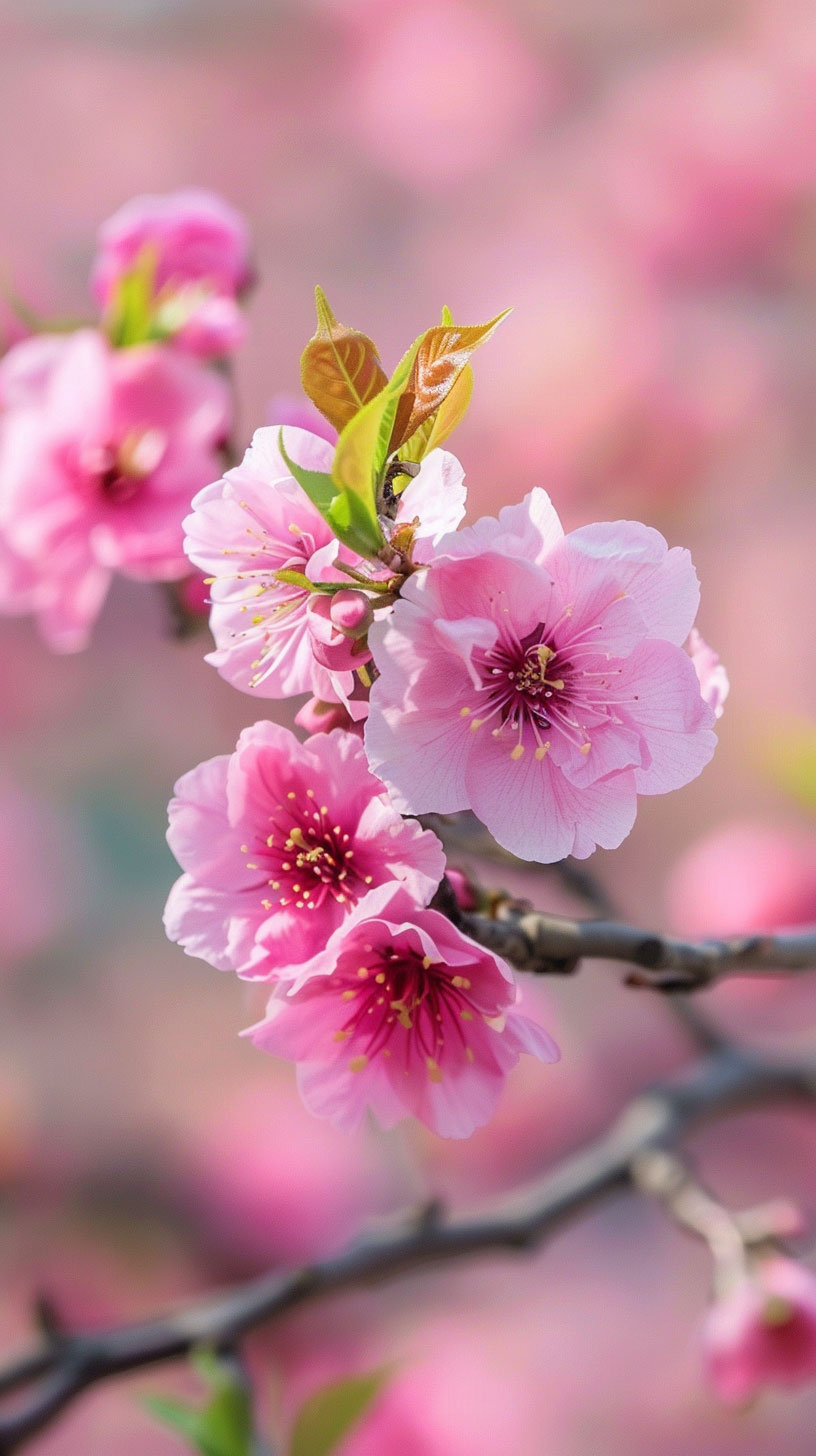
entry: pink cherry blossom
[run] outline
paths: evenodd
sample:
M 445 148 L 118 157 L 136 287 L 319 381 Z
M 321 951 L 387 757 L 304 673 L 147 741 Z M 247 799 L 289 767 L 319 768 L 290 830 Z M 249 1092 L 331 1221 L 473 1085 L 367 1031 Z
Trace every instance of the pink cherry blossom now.
M 67 652 L 84 646 L 115 570 L 139 579 L 172 579 L 186 574 L 181 520 L 191 495 L 218 470 L 219 448 L 230 426 L 230 405 L 227 387 L 213 372 L 156 345 L 113 351 L 101 334 L 83 329 L 53 348 L 42 340 L 22 343 L 23 361 L 6 358 L 3 379 L 13 401 L 0 421 L 0 525 L 4 558 L 15 563 L 10 584 L 0 580 L 0 602 L 8 611 L 34 610 L 48 645 Z
M 712 707 L 716 719 L 720 718 L 724 710 L 724 704 L 730 692 L 730 684 L 727 672 L 717 653 L 710 648 L 695 627 L 689 635 L 688 650 L 698 678 L 703 699 Z
M 270 1000 L 265 1019 L 246 1033 L 261 1049 L 297 1062 L 300 1090 L 309 1109 L 344 1129 L 356 1128 L 369 1107 L 385 1128 L 413 1115 L 441 1136 L 464 1138 L 490 1119 L 508 1073 L 525 1050 L 548 1062 L 558 1059 L 557 1047 L 543 1029 L 516 1009 L 518 991 L 508 966 L 465 936 L 440 912 L 419 908 L 403 885 L 383 885 L 362 902 L 289 987 L 283 981 Z
M 719 825 L 691 844 L 672 869 L 667 890 L 670 923 L 679 933 L 695 937 L 728 936 L 740 933 L 765 933 L 780 928 L 806 924 L 816 919 L 816 833 L 798 826 L 764 823 L 760 820 L 733 820 Z
M 596 846 L 617 847 L 633 827 L 637 794 L 658 794 L 680 787 L 699 773 L 714 751 L 713 711 L 703 700 L 693 664 L 683 648 L 698 605 L 698 581 L 687 551 L 668 548 L 660 533 L 633 522 L 600 523 L 565 534 L 547 494 L 538 488 L 521 503 L 441 541 L 431 570 L 411 576 L 389 619 L 372 627 L 370 641 L 379 675 L 372 688 L 365 743 L 373 769 L 392 787 L 397 802 L 407 812 L 474 810 L 499 842 L 522 858 L 551 862 L 570 854 L 586 858 Z
M 101 226 L 92 276 L 93 293 L 101 305 L 108 306 L 122 277 L 137 264 L 147 251 L 155 259 L 156 323 L 183 348 L 202 357 L 230 352 L 244 337 L 244 321 L 236 299 L 251 281 L 248 229 L 244 218 L 219 196 L 200 189 L 187 189 L 174 193 L 133 198 Z
M 217 649 L 207 657 L 225 679 L 243 691 L 265 697 L 286 697 L 312 691 L 315 674 L 308 621 L 309 589 L 277 580 L 277 571 L 294 571 L 317 580 L 324 562 L 331 561 L 337 544 L 330 528 L 288 471 L 280 454 L 276 426 L 257 430 L 241 464 L 197 494 L 185 523 L 185 549 L 191 561 L 211 579 L 212 609 L 210 623 Z M 313 470 L 329 470 L 333 453 L 325 440 L 291 427 L 285 431 L 287 454 L 301 467 Z
M 777 1256 L 765 1259 L 738 1287 L 715 1302 L 709 1312 L 703 1329 L 703 1354 L 706 1373 L 717 1395 L 728 1404 L 738 1404 L 750 1399 L 766 1383 L 790 1388 L 816 1378 L 816 1278 L 811 1271 L 787 1257 Z
M 198 494 L 186 523 L 185 548 L 192 562 L 213 579 L 211 625 L 217 649 L 207 658 L 226 680 L 245 692 L 272 699 L 311 692 L 324 701 L 342 701 L 356 718 L 366 707 L 354 691 L 354 674 L 332 671 L 315 658 L 308 614 L 313 595 L 308 588 L 278 578 L 279 571 L 295 571 L 313 581 L 343 578 L 336 564 L 339 547 L 332 531 L 289 472 L 279 451 L 279 426 L 258 429 L 241 464 Z M 415 560 L 426 561 L 440 537 L 457 526 L 466 508 L 462 466 L 444 450 L 433 450 L 399 499 L 396 526 L 416 523 Z M 284 440 L 287 456 L 303 469 L 330 472 L 334 449 L 323 437 L 287 426 Z M 366 564 L 344 550 L 343 561 L 362 567 Z
M 22 405 L 33 403 L 42 398 L 55 368 L 71 344 L 71 335 L 42 333 L 20 340 L 0 361 L 0 408 L 6 410 Z
M 420 904 L 430 899 L 444 871 L 444 854 L 435 835 L 403 820 L 390 804 L 382 785 L 368 771 L 363 747 L 356 736 L 340 731 L 317 735 L 301 744 L 287 728 L 261 721 L 243 731 L 234 752 L 205 761 L 178 781 L 170 808 L 168 842 L 185 872 L 172 889 L 165 913 L 166 933 L 190 954 L 249 979 L 268 979 L 322 951 L 328 937 L 376 885 L 398 880 Z

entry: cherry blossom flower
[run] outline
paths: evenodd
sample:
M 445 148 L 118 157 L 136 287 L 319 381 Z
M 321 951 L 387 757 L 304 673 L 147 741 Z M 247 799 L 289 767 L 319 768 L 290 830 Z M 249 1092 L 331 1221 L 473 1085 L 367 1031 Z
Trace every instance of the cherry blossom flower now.
M 246 327 L 236 299 L 251 281 L 248 228 L 242 216 L 218 196 L 200 189 L 187 189 L 174 193 L 133 198 L 101 226 L 91 282 L 95 297 L 104 306 L 109 305 L 122 278 L 148 254 L 155 263 L 155 321 L 159 329 L 185 350 L 203 357 L 228 353 L 242 341 Z
M 0 426 L 0 524 L 4 557 L 15 566 L 0 576 L 0 606 L 9 611 L 34 610 L 48 645 L 65 652 L 84 647 L 115 570 L 139 579 L 171 579 L 183 576 L 187 569 L 182 547 L 182 517 L 189 498 L 219 467 L 219 448 L 230 426 L 230 406 L 227 386 L 214 373 L 157 345 L 115 351 L 94 331 L 83 329 L 53 348 L 42 339 L 17 346 L 26 356 L 16 361 L 14 349 L 4 362 L 3 380 L 10 403 Z
M 816 1278 L 811 1271 L 787 1257 L 777 1256 L 763 1259 L 743 1282 L 712 1305 L 703 1328 L 703 1351 L 706 1374 L 718 1396 L 728 1404 L 740 1404 L 751 1398 L 766 1383 L 790 1388 L 816 1378 Z
M 658 794 L 680 787 L 699 773 L 714 751 L 713 710 L 704 702 L 693 664 L 680 645 L 688 636 L 698 604 L 698 582 L 687 551 L 667 548 L 660 533 L 634 522 L 600 523 L 565 534 L 546 493 L 537 488 L 520 504 L 440 541 L 432 569 L 411 576 L 387 621 L 373 625 L 369 638 L 378 675 L 371 692 L 365 743 L 372 768 L 390 785 L 401 808 L 412 813 L 474 810 L 499 842 L 520 857 L 548 862 L 572 854 L 583 859 L 597 846 L 616 848 L 633 827 L 637 794 Z
M 396 881 L 406 886 L 415 902 L 429 901 L 444 871 L 444 855 L 435 835 L 403 820 L 390 804 L 381 783 L 370 774 L 359 738 L 341 731 L 317 735 L 301 744 L 290 731 L 274 723 L 260 722 L 242 732 L 234 752 L 205 761 L 178 781 L 170 808 L 168 842 L 185 872 L 172 889 L 164 916 L 168 937 L 220 969 L 232 969 L 247 979 L 269 979 L 316 954 L 357 905 L 379 884 Z
M 257 429 L 241 464 L 196 495 L 186 526 L 185 548 L 192 562 L 213 579 L 211 625 L 217 649 L 207 658 L 227 681 L 245 692 L 273 699 L 311 692 L 323 701 L 343 701 L 354 718 L 362 715 L 366 706 L 354 692 L 354 674 L 332 672 L 315 658 L 308 614 L 313 595 L 307 587 L 279 578 L 280 571 L 296 572 L 312 581 L 343 578 L 335 562 L 342 549 L 344 564 L 366 565 L 339 546 L 331 530 L 288 471 L 279 450 L 279 426 Z M 400 497 L 395 527 L 416 524 L 414 555 L 419 563 L 428 559 L 438 538 L 457 526 L 465 510 L 463 471 L 457 460 L 445 451 L 433 450 Z M 303 469 L 330 472 L 334 448 L 324 438 L 294 427 L 285 428 L 286 455 Z
M 386 1129 L 411 1114 L 441 1136 L 463 1138 L 490 1119 L 508 1073 L 525 1050 L 547 1063 L 558 1059 L 557 1047 L 543 1029 L 516 1009 L 518 993 L 510 967 L 458 931 L 439 911 L 418 908 L 404 886 L 393 884 L 383 885 L 362 902 L 288 987 L 283 980 L 269 1002 L 265 1019 L 246 1033 L 261 1049 L 297 1062 L 300 1091 L 309 1109 L 344 1129 L 355 1129 L 369 1106 Z
M 712 707 L 716 719 L 720 718 L 724 710 L 724 704 L 730 692 L 730 684 L 727 672 L 717 653 L 710 648 L 695 627 L 689 635 L 688 648 L 700 685 L 703 698 Z
M 807 924 L 816 920 L 816 833 L 797 825 L 767 823 L 760 820 L 740 819 L 722 823 L 692 843 L 671 869 L 667 890 L 670 924 L 681 934 L 700 938 L 771 932 L 781 928 Z M 740 983 L 743 987 L 756 984 L 752 978 Z

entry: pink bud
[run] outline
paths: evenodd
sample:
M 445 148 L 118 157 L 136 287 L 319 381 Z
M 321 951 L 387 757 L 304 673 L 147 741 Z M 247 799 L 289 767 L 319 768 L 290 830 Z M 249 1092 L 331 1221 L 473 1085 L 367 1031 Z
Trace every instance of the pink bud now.
M 449 866 L 446 869 L 446 877 L 454 893 L 458 906 L 464 911 L 471 911 L 476 909 L 477 905 L 476 895 L 470 882 L 462 870 Z
M 351 731 L 362 728 L 362 723 L 355 725 L 343 704 L 324 702 L 313 696 L 301 707 L 295 716 L 295 723 L 309 734 L 329 732 L 336 728 L 342 728 Z
M 816 1377 L 816 1276 L 807 1268 L 779 1254 L 760 1261 L 738 1286 L 716 1302 L 709 1311 L 703 1329 L 703 1357 L 706 1374 L 717 1395 L 728 1404 L 740 1404 L 767 1384 L 794 1386 Z
M 346 635 L 355 637 L 363 635 L 369 628 L 373 619 L 373 612 L 368 598 L 358 591 L 350 590 L 337 592 L 331 599 L 330 615 L 332 623 Z
M 314 595 L 309 602 L 308 621 L 312 651 L 315 659 L 320 665 L 333 672 L 344 672 L 353 671 L 367 662 L 371 654 L 361 636 L 352 635 L 337 625 L 334 615 L 335 598 L 330 598 L 324 595 Z M 355 592 L 341 592 L 336 596 L 350 598 L 353 610 L 346 615 L 359 618 L 358 598 L 367 607 L 368 603 Z M 345 613 L 342 603 L 339 609 L 340 616 Z

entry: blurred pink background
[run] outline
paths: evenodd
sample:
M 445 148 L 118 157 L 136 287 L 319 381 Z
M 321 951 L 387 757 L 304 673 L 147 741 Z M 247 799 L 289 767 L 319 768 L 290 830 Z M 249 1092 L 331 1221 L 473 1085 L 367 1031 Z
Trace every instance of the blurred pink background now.
M 593 864 L 629 916 L 702 934 L 816 917 L 816 828 L 785 742 L 807 742 L 816 714 L 814 419 L 816 262 L 816 11 L 811 3 L 677 0 L 484 0 L 233 0 L 6 0 L 0 11 L 0 278 L 44 312 L 83 316 L 96 226 L 132 194 L 198 184 L 221 192 L 250 218 L 259 280 L 237 369 L 242 443 L 267 416 L 270 398 L 297 390 L 299 352 L 313 330 L 312 286 L 321 281 L 339 317 L 374 335 L 388 366 L 446 302 L 464 323 L 516 310 L 478 359 L 472 410 L 454 445 L 466 468 L 473 517 L 545 484 L 569 524 L 635 514 L 692 549 L 704 587 L 700 626 L 728 665 L 733 683 L 715 763 L 686 791 L 643 804 L 631 839 Z M 578 1139 L 600 1128 L 631 1090 L 681 1062 L 686 1050 L 665 1005 L 622 989 L 613 967 L 533 990 L 565 1052 L 559 1068 L 519 1067 L 493 1127 L 454 1147 L 416 1129 L 349 1140 L 314 1122 L 295 1099 L 291 1069 L 271 1063 L 235 1035 L 258 1011 L 253 992 L 166 944 L 159 917 L 175 869 L 162 837 L 173 780 L 202 758 L 227 749 L 259 711 L 202 661 L 204 638 L 173 641 L 161 592 L 119 580 L 86 654 L 50 656 L 29 622 L 0 623 L 0 712 L 0 1339 L 27 1341 L 32 1291 L 49 1290 L 69 1321 L 123 1318 L 262 1267 L 335 1248 L 371 1217 L 436 1194 L 465 1207 L 543 1170 Z M 707 1294 L 706 1260 L 651 1209 L 624 1198 L 596 1212 L 529 1261 L 489 1261 L 330 1305 L 255 1341 L 257 1380 L 279 1429 L 302 1394 L 335 1373 L 398 1358 L 394 1385 L 343 1449 L 344 1456 L 597 1456 L 812 1456 L 816 1392 L 766 1397 L 746 1415 L 723 1414 L 701 1386 L 694 1338 Z M 801 1114 L 764 1112 L 706 1132 L 693 1143 L 711 1185 L 736 1203 L 790 1193 L 816 1214 L 816 1130 Z M 161 1371 L 93 1393 L 30 1448 L 44 1456 L 178 1452 L 178 1439 L 150 1423 L 136 1393 L 191 1386 Z M 814 981 L 733 984 L 709 996 L 709 1006 L 750 1037 L 803 1038 L 816 1027 Z M 544 907 L 567 903 L 547 872 L 525 876 L 526 891 Z

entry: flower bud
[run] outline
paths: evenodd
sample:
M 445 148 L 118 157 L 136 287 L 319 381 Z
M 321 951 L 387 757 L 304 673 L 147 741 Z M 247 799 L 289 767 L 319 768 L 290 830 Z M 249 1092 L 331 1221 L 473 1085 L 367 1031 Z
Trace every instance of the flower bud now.
M 792 1387 L 816 1377 L 816 1275 L 790 1258 L 774 1255 L 759 1261 L 738 1285 L 716 1301 L 708 1313 L 703 1330 L 703 1358 L 707 1376 L 717 1395 L 728 1404 L 741 1404 L 750 1398 L 766 1383 Z
M 350 590 L 337 592 L 331 599 L 330 617 L 333 624 L 347 636 L 357 637 L 366 634 L 373 620 L 373 613 L 370 602 L 361 592 Z
M 309 734 L 329 732 L 338 727 L 353 732 L 359 725 L 355 725 L 345 707 L 340 703 L 325 702 L 316 697 L 312 697 L 301 707 L 295 716 L 295 723 Z

